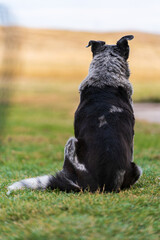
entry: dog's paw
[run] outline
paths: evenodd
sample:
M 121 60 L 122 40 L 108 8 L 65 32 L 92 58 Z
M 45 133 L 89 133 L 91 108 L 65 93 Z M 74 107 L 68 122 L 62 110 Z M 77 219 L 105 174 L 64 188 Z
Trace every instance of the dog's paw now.
M 72 137 L 70 137 L 65 146 L 65 152 L 64 150 L 65 154 L 65 157 L 68 157 L 68 159 L 73 160 L 74 156 L 75 158 L 76 152 L 76 144 L 78 141 L 76 138 Z

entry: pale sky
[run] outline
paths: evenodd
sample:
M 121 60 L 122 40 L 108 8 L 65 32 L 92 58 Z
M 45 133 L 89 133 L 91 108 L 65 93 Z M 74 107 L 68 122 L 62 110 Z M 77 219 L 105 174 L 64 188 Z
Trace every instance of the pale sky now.
M 10 0 L 1 0 L 0 4 L 7 6 L 10 12 L 14 17 L 14 24 L 29 27 L 44 28 L 59 29 L 63 29 L 87 31 L 100 31 L 104 32 L 111 31 L 119 31 L 132 30 L 148 32 L 155 33 L 160 33 L 160 0 L 78 0 Z

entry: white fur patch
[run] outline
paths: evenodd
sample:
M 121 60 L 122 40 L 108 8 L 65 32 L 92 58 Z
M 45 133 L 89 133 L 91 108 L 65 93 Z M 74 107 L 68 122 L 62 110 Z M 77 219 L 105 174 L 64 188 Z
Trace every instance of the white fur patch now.
M 24 187 L 24 185 L 20 182 L 15 182 L 15 183 L 11 185 L 7 188 L 8 190 L 7 195 L 9 195 L 12 191 L 17 190 L 23 189 Z
M 79 163 L 76 155 L 75 160 L 73 163 L 75 167 L 81 171 L 87 171 L 87 170 L 84 164 Z
M 77 157 L 76 155 L 73 161 L 71 161 L 75 168 L 81 171 L 86 171 L 87 173 L 87 170 L 84 164 L 79 163 Z
M 140 178 L 142 175 L 143 171 L 141 167 L 139 166 L 137 166 L 138 169 L 140 173 Z
M 136 184 L 142 175 L 143 171 L 141 167 L 137 165 L 137 167 L 140 173 L 140 175 L 138 179 L 134 184 Z
M 47 186 L 49 182 L 50 176 L 48 175 L 44 175 L 46 176 L 41 176 L 34 178 L 25 179 L 18 182 L 16 182 L 10 186 L 9 185 L 7 194 L 9 195 L 12 191 L 17 190 L 23 189 L 26 188 L 35 189 L 33 190 L 38 189 L 45 189 Z
M 99 128 L 107 124 L 107 123 L 106 119 L 104 115 L 103 115 L 98 118 L 99 122 Z
M 66 144 L 64 152 L 65 152 L 65 157 L 68 156 L 68 160 L 72 163 L 75 168 L 81 171 L 87 171 L 87 170 L 84 164 L 81 163 L 80 164 L 76 155 L 75 143 L 79 141 L 76 138 L 72 137 L 70 138 L 69 139 Z
M 110 109 L 109 112 L 112 113 L 119 112 L 123 112 L 123 109 L 119 107 L 117 107 L 113 105 Z

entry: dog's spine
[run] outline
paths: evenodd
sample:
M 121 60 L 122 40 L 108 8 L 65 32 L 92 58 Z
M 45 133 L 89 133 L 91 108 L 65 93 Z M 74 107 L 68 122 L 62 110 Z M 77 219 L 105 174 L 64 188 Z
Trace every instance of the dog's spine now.
M 24 179 L 18 182 L 16 182 L 9 186 L 7 194 L 9 195 L 12 191 L 18 190 L 26 188 L 34 190 L 43 190 L 49 188 L 53 190 L 53 189 L 57 189 L 57 188 L 63 191 L 80 191 L 80 187 L 75 183 L 66 177 L 62 170 L 56 174 L 56 176 L 50 175 L 40 176 L 33 178 Z

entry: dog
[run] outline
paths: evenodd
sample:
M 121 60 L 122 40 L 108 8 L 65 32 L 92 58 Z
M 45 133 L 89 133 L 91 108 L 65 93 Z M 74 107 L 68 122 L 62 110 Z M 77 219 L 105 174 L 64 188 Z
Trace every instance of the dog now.
M 26 179 L 17 182 L 8 187 L 8 194 L 14 190 L 26 188 L 35 189 L 57 189 L 68 192 L 72 191 L 77 192 L 87 190 L 93 192 L 97 191 L 114 192 L 118 192 L 122 189 L 128 188 L 135 183 L 140 177 L 143 170 L 133 162 L 133 149 L 134 127 L 135 119 L 132 104 L 132 87 L 129 81 L 130 72 L 127 61 L 129 54 L 129 48 L 128 41 L 134 38 L 131 34 L 123 37 L 114 45 L 108 45 L 103 41 L 98 41 L 90 40 L 87 47 L 91 46 L 91 50 L 93 55 L 93 59 L 90 66 L 88 75 L 80 85 L 79 89 L 80 95 L 80 102 L 75 114 L 74 125 L 75 137 L 71 137 L 67 142 L 64 151 L 64 160 L 63 169 L 55 174 L 55 176 L 49 175 Z

